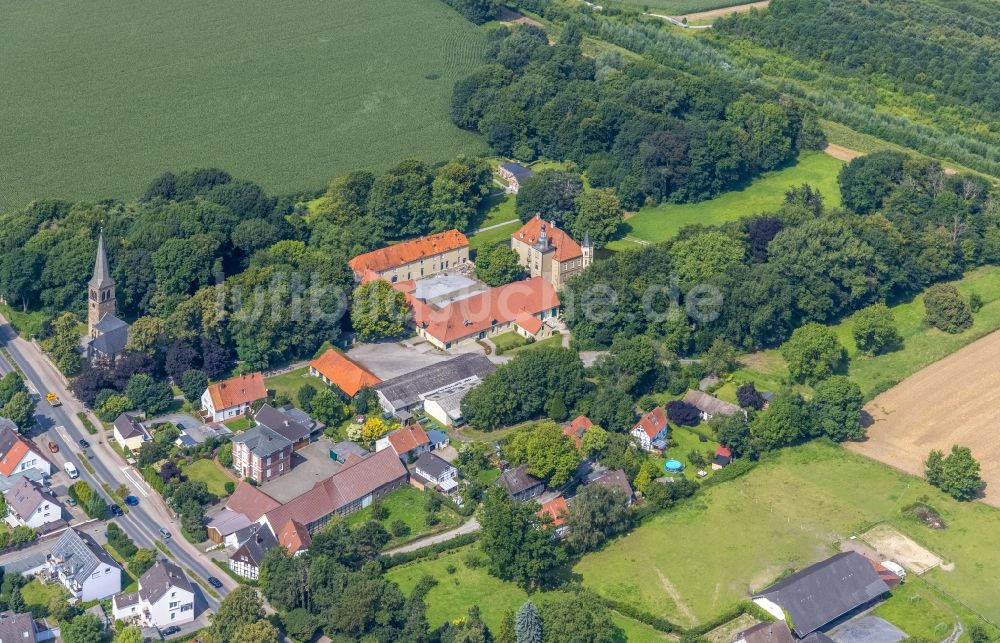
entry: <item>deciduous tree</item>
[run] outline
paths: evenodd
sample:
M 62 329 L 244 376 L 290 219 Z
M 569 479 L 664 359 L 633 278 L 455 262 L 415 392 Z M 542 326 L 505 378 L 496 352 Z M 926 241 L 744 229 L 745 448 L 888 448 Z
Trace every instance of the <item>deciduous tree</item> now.
M 870 355 L 877 355 L 897 349 L 902 345 L 902 338 L 895 326 L 895 320 L 891 310 L 883 303 L 876 303 L 859 311 L 854 316 L 853 335 L 858 351 Z
M 387 281 L 376 279 L 360 285 L 354 292 L 351 313 L 352 324 L 359 339 L 366 342 L 377 341 L 383 339 L 403 336 L 411 316 L 410 310 L 404 294 L 394 288 Z
M 794 381 L 812 383 L 828 377 L 839 372 L 845 367 L 847 358 L 846 351 L 830 328 L 817 323 L 809 323 L 795 330 L 789 340 L 781 347 L 780 351 L 788 366 L 790 375 Z

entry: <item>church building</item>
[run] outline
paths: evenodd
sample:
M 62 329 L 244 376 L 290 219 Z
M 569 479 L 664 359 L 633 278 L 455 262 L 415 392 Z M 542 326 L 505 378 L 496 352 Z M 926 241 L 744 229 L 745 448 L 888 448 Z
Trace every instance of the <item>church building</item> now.
M 93 275 L 88 284 L 88 336 L 84 343 L 86 357 L 92 361 L 104 358 L 112 359 L 124 350 L 129 338 L 129 325 L 116 316 L 116 301 L 115 282 L 110 273 L 107 259 L 103 232 L 101 232 L 98 242 L 97 255 Z

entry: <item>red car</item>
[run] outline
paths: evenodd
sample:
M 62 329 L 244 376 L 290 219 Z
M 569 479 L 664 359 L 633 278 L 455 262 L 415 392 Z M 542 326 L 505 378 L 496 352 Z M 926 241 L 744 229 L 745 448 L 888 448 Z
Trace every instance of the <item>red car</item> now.
M 56 453 L 59 451 L 59 447 L 57 443 L 53 441 L 49 441 L 47 446 L 51 453 Z

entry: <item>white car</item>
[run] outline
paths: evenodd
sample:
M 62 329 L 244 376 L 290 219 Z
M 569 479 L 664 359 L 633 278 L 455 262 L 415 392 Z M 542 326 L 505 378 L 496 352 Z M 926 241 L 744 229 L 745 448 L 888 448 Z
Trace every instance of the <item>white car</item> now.
M 64 469 L 67 474 L 71 479 L 75 479 L 79 477 L 79 473 L 75 465 L 71 462 L 67 461 L 64 465 Z

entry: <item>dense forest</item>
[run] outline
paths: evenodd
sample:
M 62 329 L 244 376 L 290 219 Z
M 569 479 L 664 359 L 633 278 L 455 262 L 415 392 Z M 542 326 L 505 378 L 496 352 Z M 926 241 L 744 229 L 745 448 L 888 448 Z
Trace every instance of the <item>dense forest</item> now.
M 616 338 L 647 334 L 682 356 L 706 351 L 718 337 L 746 350 L 777 345 L 788 339 L 794 329 L 809 322 L 829 322 L 877 301 L 894 301 L 913 294 L 938 281 L 954 278 L 973 266 L 1000 261 L 1000 225 L 996 200 L 987 181 L 972 175 L 946 175 L 938 163 L 912 159 L 896 153 L 882 152 L 854 159 L 838 177 L 845 209 L 832 211 L 824 207 L 822 196 L 806 185 L 789 191 L 780 211 L 745 218 L 718 228 L 691 226 L 670 242 L 614 255 L 570 282 L 562 297 L 575 344 L 581 349 L 610 346 Z M 710 286 L 717 297 L 709 298 L 698 316 L 689 304 L 705 293 L 696 287 Z
M 1000 21 L 1000 7 L 996 3 L 868 0 L 774 0 L 767 10 L 735 14 L 716 22 L 708 38 L 738 66 L 770 80 L 775 88 L 813 103 L 825 118 L 934 156 L 947 158 L 984 172 L 1000 176 L 1000 66 L 1000 41 L 995 27 Z
M 492 30 L 485 64 L 455 86 L 451 118 L 460 127 L 480 131 L 498 154 L 529 162 L 541 157 L 574 161 L 585 170 L 592 186 L 616 188 L 624 207 L 635 208 L 646 202 L 693 201 L 709 198 L 731 186 L 794 159 L 800 147 L 820 147 L 824 141 L 814 120 L 805 115 L 795 102 L 703 65 L 697 75 L 659 62 L 630 60 L 614 50 L 591 58 L 580 53 L 584 34 L 601 27 L 594 18 L 579 18 L 565 24 L 554 45 L 544 30 L 531 25 Z

